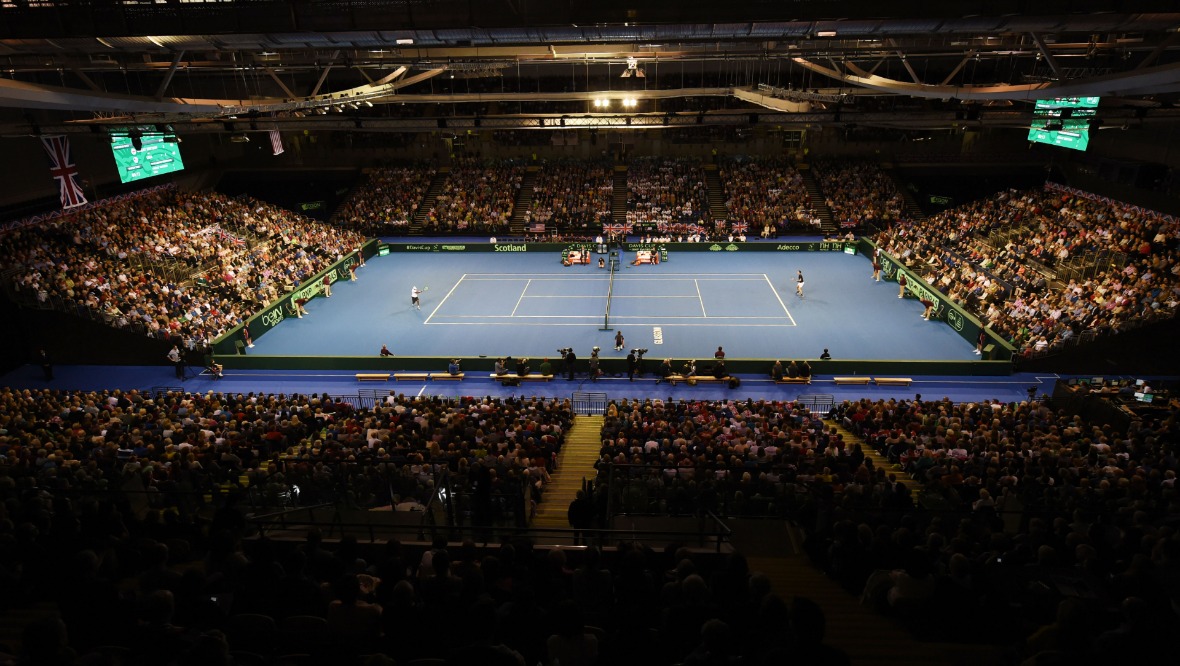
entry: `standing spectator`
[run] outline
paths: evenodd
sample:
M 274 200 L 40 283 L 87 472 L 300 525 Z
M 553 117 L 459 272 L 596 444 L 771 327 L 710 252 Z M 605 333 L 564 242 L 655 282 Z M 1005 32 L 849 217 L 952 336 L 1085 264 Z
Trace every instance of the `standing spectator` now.
M 183 380 L 185 371 L 184 366 L 184 359 L 177 345 L 174 344 L 170 351 L 166 355 L 167 359 L 174 365 L 177 379 Z
M 587 531 L 592 528 L 594 516 L 594 506 L 583 490 L 578 490 L 575 498 L 568 507 L 567 518 L 571 527 L 575 530 L 574 535 L 575 545 L 584 544 L 588 536 Z
M 45 381 L 49 381 L 53 380 L 53 367 L 51 358 L 47 351 L 43 348 L 38 351 L 38 359 L 42 369 Z

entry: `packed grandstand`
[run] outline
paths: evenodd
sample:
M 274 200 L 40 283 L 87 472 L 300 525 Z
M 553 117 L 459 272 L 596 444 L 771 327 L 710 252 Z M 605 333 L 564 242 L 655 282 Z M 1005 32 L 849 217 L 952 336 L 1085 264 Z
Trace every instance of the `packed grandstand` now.
M 820 161 L 814 168 L 825 201 L 812 202 L 798 170 L 781 160 L 726 160 L 719 168 L 723 191 L 710 193 L 701 162 L 637 158 L 627 167 L 627 207 L 623 221 L 613 220 L 611 164 L 557 160 L 538 165 L 523 224 L 544 226 L 554 238 L 590 239 L 614 228 L 645 236 L 679 239 L 770 235 L 808 230 L 818 207 L 827 207 L 833 220 L 852 221 L 887 252 L 980 320 L 1025 356 L 1041 355 L 1172 316 L 1180 299 L 1177 222 L 1172 218 L 1132 205 L 1056 188 L 1003 192 L 921 219 L 905 219 L 900 195 L 887 174 L 870 163 Z M 314 221 L 264 202 L 207 192 L 154 191 L 59 216 L 40 230 L 8 234 L 0 239 L 6 285 L 21 302 L 73 312 L 200 350 L 316 273 L 359 247 L 367 233 L 400 233 L 506 235 L 527 167 L 523 161 L 463 159 L 449 167 L 434 198 L 425 196 L 436 171 L 426 166 L 375 169 L 364 177 L 328 224 Z M 728 220 L 709 220 L 710 196 L 725 208 Z
M 0 596 L 9 606 L 51 608 L 54 613 L 27 625 L 21 648 L 37 663 L 279 663 L 297 653 L 316 663 L 447 658 L 452 663 L 570 663 L 574 653 L 605 663 L 689 663 L 719 652 L 745 663 L 842 663 L 847 656 L 823 642 L 822 611 L 795 590 L 778 589 L 737 550 L 724 557 L 673 544 L 662 550 L 642 541 L 543 549 L 523 535 L 537 516 L 575 416 L 568 400 L 506 397 L 445 398 L 116 390 L 0 390 Z M 1168 630 L 1177 562 L 1175 409 L 1115 427 L 1036 400 L 956 402 L 918 398 L 837 402 L 827 414 L 797 401 L 615 399 L 606 404 L 596 464 L 570 521 L 587 542 L 618 513 L 789 520 L 813 564 L 880 613 L 898 617 L 913 633 L 974 642 L 982 631 L 1016 658 L 1048 651 L 1105 659 L 1148 653 Z M 789 162 L 743 158 L 718 164 L 722 200 L 707 186 L 706 165 L 696 161 L 636 160 L 627 167 L 626 208 L 616 209 L 614 164 L 598 161 L 525 161 L 462 161 L 447 167 L 386 167 L 368 171 L 328 223 L 311 220 L 262 201 L 164 187 L 93 206 L 0 237 L 7 285 L 17 302 L 81 315 L 198 350 L 361 246 L 370 234 L 493 235 L 507 233 L 517 201 L 527 194 L 521 223 L 575 239 L 600 235 L 620 212 L 633 233 L 670 236 L 808 233 L 820 208 L 856 229 L 1028 356 L 1051 352 L 1173 315 L 1178 302 L 1177 226 L 1172 217 L 1058 187 L 1004 192 L 921 219 L 908 219 L 888 175 L 873 164 L 822 162 L 814 170 L 823 200 L 813 200 L 801 171 Z M 273 541 L 243 517 L 318 505 L 431 514 L 443 497 L 464 543 L 412 544 L 346 533 L 328 543 L 317 527 Z M 1083 603 L 1108 606 L 1124 600 L 1125 619 L 1084 614 Z M 447 626 L 458 618 L 474 629 L 459 643 Z M 727 220 L 709 218 L 713 203 L 723 204 Z M 500 533 L 498 549 L 479 544 Z

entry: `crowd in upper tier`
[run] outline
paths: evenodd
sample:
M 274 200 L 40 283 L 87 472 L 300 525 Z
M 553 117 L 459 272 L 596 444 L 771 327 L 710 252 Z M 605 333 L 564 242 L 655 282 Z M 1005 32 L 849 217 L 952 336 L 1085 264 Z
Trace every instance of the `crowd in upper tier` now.
M 928 275 L 934 286 L 978 316 L 1022 351 L 1044 351 L 1062 346 L 1079 336 L 1116 333 L 1130 322 L 1172 315 L 1180 301 L 1180 225 L 1156 214 L 1124 204 L 1078 196 L 1053 189 L 1007 192 L 946 211 L 920 223 L 898 224 L 879 234 L 876 240 L 889 253 Z M 1084 270 L 1071 274 L 1071 266 Z
M 748 159 L 739 161 L 724 161 L 720 167 L 720 175 L 727 195 L 726 205 L 730 223 L 739 222 L 748 225 L 749 235 L 772 236 L 791 228 L 808 228 L 814 216 L 811 210 L 810 201 L 800 173 L 787 161 L 779 159 L 762 160 Z
M 629 191 L 627 217 L 627 222 L 638 228 L 650 228 L 671 233 L 692 235 L 695 229 L 707 215 L 707 190 L 704 172 L 698 162 L 685 160 L 671 160 L 656 158 L 635 159 L 629 165 L 627 175 Z
M 541 165 L 534 182 L 534 190 L 526 224 L 529 229 L 538 224 L 545 224 L 545 231 L 587 231 L 596 236 L 602 232 L 602 225 L 611 221 L 611 211 L 614 187 L 613 164 L 608 161 L 581 161 L 563 160 L 546 162 Z
M 814 165 L 814 172 L 834 221 L 839 225 L 850 224 L 854 226 L 867 223 L 879 226 L 902 219 L 904 207 L 904 199 L 891 178 L 875 164 L 869 162 L 817 160 Z
M 396 233 L 404 233 L 418 209 L 436 172 L 431 166 L 374 168 L 334 216 L 333 222 L 346 227 L 365 231 L 377 235 Z
M 326 266 L 361 247 L 361 235 L 306 219 L 269 204 L 207 192 L 187 193 L 166 189 L 64 215 L 41 227 L 18 230 L 0 237 L 3 267 L 12 270 L 11 281 L 18 299 L 73 312 L 85 312 L 112 325 L 138 329 L 153 337 L 183 341 L 188 348 L 200 348 Z M 162 269 L 180 278 L 165 280 L 158 275 Z
M 462 158 L 454 161 L 442 190 L 429 210 L 423 223 L 429 233 L 477 233 L 493 235 L 507 230 L 525 171 L 523 162 L 515 160 L 484 161 L 473 158 Z

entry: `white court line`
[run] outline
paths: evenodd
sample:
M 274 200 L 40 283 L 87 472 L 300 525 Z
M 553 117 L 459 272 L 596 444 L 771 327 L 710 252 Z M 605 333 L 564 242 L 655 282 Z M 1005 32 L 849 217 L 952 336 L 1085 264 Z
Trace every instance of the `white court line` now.
M 708 317 L 700 290 L 698 279 L 693 279 L 694 285 L 696 291 L 698 300 L 701 306 L 702 313 L 702 317 L 708 318 Z
M 785 322 L 780 324 L 755 324 L 733 323 L 682 323 L 661 321 L 652 322 L 626 322 L 632 326 L 688 327 L 693 326 L 710 327 L 725 326 L 734 328 L 761 327 L 788 328 L 794 326 Z M 487 326 L 501 325 L 510 326 L 521 326 L 520 322 L 503 322 L 482 321 L 478 322 L 430 322 L 430 325 L 454 325 Z M 585 327 L 587 323 L 564 323 L 530 322 L 529 326 L 574 326 Z M 710 321 L 715 321 L 719 318 L 710 318 Z M 602 317 L 595 317 L 597 321 Z M 611 316 L 613 320 L 618 318 Z M 693 319 L 701 319 L 699 316 Z M 523 317 L 515 317 L 519 319 Z
M 602 315 L 517 315 L 513 316 L 501 315 L 446 315 L 447 318 L 462 319 L 497 319 L 502 318 L 525 319 L 600 319 Z M 698 320 L 702 319 L 717 320 L 770 320 L 787 321 L 781 316 L 724 316 L 702 317 L 696 315 L 690 316 L 667 315 L 660 318 L 665 319 L 691 319 Z M 612 315 L 611 319 L 634 319 L 651 317 L 651 315 Z
M 774 286 L 767 275 L 763 273 L 763 277 L 778 301 L 782 307 L 788 318 L 790 318 L 793 326 L 797 326 L 797 324 L 789 312 Z
M 425 324 L 429 324 L 431 320 L 437 312 L 463 281 L 468 276 L 464 274 L 448 292 L 431 313 L 423 323 Z
M 616 276 L 614 281 L 679 281 L 693 279 L 732 281 L 743 281 L 762 280 L 766 274 L 728 274 L 724 275 L 678 274 L 668 274 L 659 276 Z M 594 278 L 571 276 L 562 276 L 558 274 L 536 274 L 530 279 L 550 281 L 584 281 L 588 282 L 607 281 L 607 278 Z M 528 278 L 524 275 L 511 276 L 506 274 L 468 274 L 468 281 L 517 281 Z
M 509 316 L 514 316 L 517 310 L 527 291 L 528 287 L 531 283 L 531 278 L 526 283 L 516 304 L 512 312 Z
M 583 294 L 569 295 L 542 295 L 538 294 L 523 296 L 527 299 L 604 299 L 608 296 L 604 294 L 587 295 Z M 612 299 L 694 299 L 697 297 L 692 295 L 682 296 L 660 296 L 637 295 L 633 296 L 611 296 Z

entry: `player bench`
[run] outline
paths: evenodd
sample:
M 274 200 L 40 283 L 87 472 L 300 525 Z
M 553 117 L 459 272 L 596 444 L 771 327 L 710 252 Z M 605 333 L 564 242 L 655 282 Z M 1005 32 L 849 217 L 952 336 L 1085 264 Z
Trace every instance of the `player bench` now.
M 707 383 L 727 383 L 731 380 L 731 376 L 727 376 L 719 378 L 712 375 L 693 375 L 691 378 L 683 375 L 675 374 L 664 378 L 664 380 L 673 383 L 686 382 L 690 379 L 695 380 L 696 384 Z
M 785 377 L 774 382 L 777 384 L 795 384 L 810 385 L 811 381 L 810 377 Z
M 492 379 L 503 382 L 504 381 L 550 381 L 554 375 L 545 375 L 537 373 L 531 373 L 527 375 L 521 376 L 514 373 L 509 373 L 500 375 L 493 373 L 489 375 Z
M 390 377 L 390 373 L 356 373 L 355 377 L 357 381 L 387 381 Z
M 833 377 L 834 383 L 838 385 L 848 384 L 857 385 L 868 385 L 872 378 L 868 376 L 845 376 L 843 377 Z
M 422 372 L 420 373 L 394 373 L 394 379 L 397 381 L 425 381 L 429 378 L 429 373 Z
M 448 372 L 434 372 L 429 375 L 431 380 L 440 381 L 461 381 L 464 377 L 464 373 L 452 374 Z
M 874 381 L 879 386 L 896 386 L 909 387 L 913 381 L 912 378 L 898 378 L 900 377 L 887 378 L 877 377 Z

